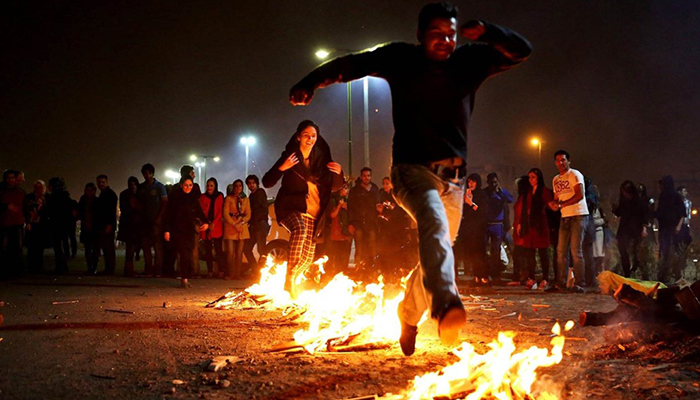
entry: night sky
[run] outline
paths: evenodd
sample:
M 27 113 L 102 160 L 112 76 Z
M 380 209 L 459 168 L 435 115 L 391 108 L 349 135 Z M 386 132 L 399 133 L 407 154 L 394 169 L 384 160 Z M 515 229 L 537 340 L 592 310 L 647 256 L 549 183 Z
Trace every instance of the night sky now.
M 1 14 L 0 105 L 0 167 L 24 170 L 28 181 L 64 176 L 74 197 L 79 197 L 85 184 L 104 172 L 115 190 L 122 191 L 130 174 L 140 178 L 140 166 L 148 161 L 156 165 L 156 177 L 165 182 L 165 169 L 178 169 L 192 153 L 219 155 L 223 162 L 208 167 L 208 175 L 218 177 L 221 185 L 244 176 L 244 147 L 238 143 L 241 135 L 254 134 L 259 143 L 251 149 L 252 173 L 262 174 L 273 164 L 300 120 L 309 118 L 317 121 L 337 160 L 347 167 L 347 133 L 345 84 L 320 90 L 309 107 L 292 107 L 288 102 L 288 89 L 320 62 L 313 54 L 318 48 L 361 49 L 391 41 L 415 42 L 417 15 L 424 1 L 233 1 L 103 1 L 3 2 Z M 533 56 L 519 67 L 486 81 L 478 93 L 469 136 L 469 166 L 488 164 L 514 166 L 523 173 L 537 164 L 537 152 L 527 141 L 534 134 L 544 139 L 543 168 L 548 179 L 556 173 L 551 153 L 565 147 L 572 155 L 573 166 L 613 193 L 624 178 L 652 184 L 664 173 L 687 179 L 700 169 L 698 162 L 700 111 L 700 6 L 696 2 L 628 0 L 544 1 L 458 1 L 461 22 L 477 18 L 508 27 L 528 38 L 534 46 Z M 389 90 L 383 80 L 370 80 L 371 165 L 375 170 L 375 182 L 388 173 L 392 131 Z M 354 142 L 354 174 L 363 164 L 361 81 L 353 84 Z

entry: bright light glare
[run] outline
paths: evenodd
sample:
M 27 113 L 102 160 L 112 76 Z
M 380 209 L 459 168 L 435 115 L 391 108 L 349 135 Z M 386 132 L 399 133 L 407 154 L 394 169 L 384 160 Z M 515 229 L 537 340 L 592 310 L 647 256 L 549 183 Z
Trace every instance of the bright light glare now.
M 190 160 L 194 162 L 195 161 L 197 160 L 197 156 L 193 154 L 193 155 L 190 156 Z
M 320 59 L 324 59 L 328 57 L 331 54 L 327 51 L 322 49 L 320 50 L 319 50 L 315 53 L 316 57 Z
M 219 162 L 220 161 L 220 157 L 217 156 L 212 159 L 216 162 Z
M 195 165 L 195 167 L 201 167 L 201 163 L 197 162 L 193 165 Z
M 252 146 L 256 144 L 256 140 L 255 137 L 251 136 L 245 136 L 240 138 L 240 143 L 246 146 Z
M 697 209 L 693 209 L 691 212 L 692 215 L 697 215 L 698 211 Z
M 532 146 L 539 146 L 541 142 L 540 141 L 538 138 L 532 138 L 530 142 Z
M 170 179 L 174 181 L 173 182 L 177 181 L 180 177 L 180 175 L 176 172 L 172 170 L 166 170 L 165 172 L 165 176 Z

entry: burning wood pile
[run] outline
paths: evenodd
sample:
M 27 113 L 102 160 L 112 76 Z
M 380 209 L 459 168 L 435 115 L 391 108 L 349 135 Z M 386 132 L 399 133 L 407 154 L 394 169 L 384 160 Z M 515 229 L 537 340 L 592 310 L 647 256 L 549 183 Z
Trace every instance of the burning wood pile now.
M 403 296 L 402 288 L 387 288 L 382 281 L 368 284 L 357 283 L 340 273 L 321 289 L 302 291 L 294 301 L 283 289 L 287 263 L 276 265 L 268 259 L 268 264 L 261 272 L 260 282 L 238 293 L 230 292 L 209 303 L 206 307 L 222 309 L 261 309 L 283 311 L 278 321 L 305 324 L 308 328 L 299 330 L 293 335 L 295 340 L 275 346 L 267 352 L 301 352 L 314 353 L 362 351 L 389 348 L 397 343 L 401 331 L 396 309 Z M 403 399 L 474 399 L 548 400 L 558 398 L 544 388 L 538 387 L 536 369 L 561 363 L 565 340 L 558 322 L 552 329 L 551 350 L 534 346 L 517 352 L 513 332 L 500 332 L 497 339 L 489 344 L 490 351 L 480 355 L 470 343 L 465 343 L 452 351 L 460 360 L 438 371 L 415 378 L 410 388 L 401 394 L 389 394 L 382 398 L 390 400 Z M 499 301 L 473 296 L 467 299 L 467 309 L 493 310 Z M 563 330 L 569 331 L 575 324 L 570 320 Z M 324 260 L 319 260 L 317 265 L 321 271 Z
M 337 275 L 321 289 L 302 291 L 294 301 L 284 289 L 287 263 L 277 265 L 269 258 L 268 263 L 261 273 L 261 281 L 238 293 L 230 292 L 209 303 L 206 307 L 222 309 L 257 309 L 278 310 L 282 312 L 279 322 L 293 322 L 308 324 L 308 328 L 297 331 L 294 335 L 294 341 L 276 346 L 269 351 L 279 351 L 290 352 L 305 351 L 311 353 L 322 351 L 334 352 L 366 350 L 391 347 L 397 341 L 400 334 L 400 326 L 396 310 L 403 297 L 403 290 L 399 288 L 392 288 L 393 296 L 387 296 L 388 289 L 382 281 L 368 284 L 357 283 L 341 273 Z M 327 256 L 315 262 L 318 270 L 323 271 L 323 265 L 327 260 Z M 302 275 L 301 280 L 308 279 Z
M 614 311 L 603 313 L 583 312 L 580 317 L 580 323 L 584 326 L 596 326 L 613 324 L 621 322 L 637 321 L 648 323 L 678 323 L 691 327 L 697 327 L 697 321 L 700 321 L 700 280 L 691 285 L 664 287 L 659 283 L 634 281 L 607 271 L 600 274 L 599 280 L 614 282 L 618 286 L 612 294 L 619 305 Z M 601 287 L 606 288 L 611 285 L 601 283 Z

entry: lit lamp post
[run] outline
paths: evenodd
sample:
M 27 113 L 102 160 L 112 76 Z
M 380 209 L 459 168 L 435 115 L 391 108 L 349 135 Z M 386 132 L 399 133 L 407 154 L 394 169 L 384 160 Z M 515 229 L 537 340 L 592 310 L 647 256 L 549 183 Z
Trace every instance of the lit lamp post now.
M 538 167 L 541 168 L 541 160 L 542 144 L 545 143 L 538 138 L 532 138 L 530 142 L 532 146 L 537 147 L 538 149 Z
M 177 184 L 180 178 L 180 174 L 172 170 L 169 169 L 165 171 L 165 176 L 172 181 L 173 184 Z
M 207 169 L 206 171 L 207 162 L 206 164 L 207 159 L 212 159 L 213 161 L 218 163 L 220 161 L 220 157 L 211 155 L 202 155 L 198 156 L 193 154 L 189 157 L 191 161 L 195 162 L 195 167 L 203 168 L 203 176 L 201 173 L 201 169 L 197 172 L 200 177 L 200 186 L 205 186 L 207 178 Z M 201 162 L 196 162 L 200 158 L 205 159 Z
M 368 95 L 368 77 L 364 77 L 363 80 L 364 120 L 364 166 L 369 167 L 370 165 L 369 148 L 369 140 Z M 347 108 L 348 130 L 348 170 L 351 176 L 353 172 L 352 153 L 352 99 L 351 82 L 346 82 L 347 94 Z M 320 59 L 324 59 L 334 52 L 338 52 L 349 53 L 356 52 L 356 50 L 342 49 L 333 49 L 331 50 L 319 50 L 314 54 Z
M 256 141 L 255 137 L 251 136 L 244 136 L 240 138 L 240 143 L 245 146 L 245 177 L 247 178 L 249 171 L 249 148 L 255 145 Z M 245 184 L 244 188 L 247 194 L 248 192 L 247 187 Z

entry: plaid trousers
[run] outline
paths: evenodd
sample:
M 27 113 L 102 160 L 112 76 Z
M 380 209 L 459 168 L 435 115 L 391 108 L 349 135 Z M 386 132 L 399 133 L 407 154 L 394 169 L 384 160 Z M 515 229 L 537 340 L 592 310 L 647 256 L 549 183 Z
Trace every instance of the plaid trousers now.
M 295 277 L 307 271 L 313 263 L 313 258 L 315 251 L 315 244 L 313 241 L 314 223 L 314 219 L 308 215 L 298 212 L 294 212 L 282 221 L 282 225 L 290 231 L 290 235 L 288 255 L 288 276 Z

